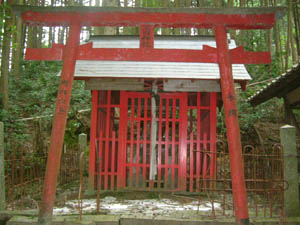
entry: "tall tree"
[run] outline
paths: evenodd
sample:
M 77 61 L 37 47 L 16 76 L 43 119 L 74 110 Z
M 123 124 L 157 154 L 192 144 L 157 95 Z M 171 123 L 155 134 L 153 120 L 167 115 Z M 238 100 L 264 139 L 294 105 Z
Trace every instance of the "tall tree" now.
M 37 40 L 38 34 L 37 36 L 38 31 L 37 28 L 38 30 L 37 26 L 28 26 L 27 29 L 27 47 L 32 48 L 36 48 L 37 46 Z M 38 5 L 37 4 L 36 0 L 29 0 L 29 5 L 34 6 Z
M 4 31 L 2 44 L 1 59 L 1 75 L 0 80 L 2 100 L 3 109 L 8 110 L 9 98 L 8 92 L 9 76 L 9 68 L 10 60 L 9 62 L 11 50 L 11 44 L 12 24 L 13 20 L 11 14 L 12 14 L 8 7 L 7 9 L 6 7 L 5 14 Z M 10 5 L 14 2 L 12 0 L 8 0 L 6 4 Z
M 242 30 L 240 32 L 240 43 L 243 47 L 244 44 L 245 32 L 246 31 Z M 246 7 L 246 3 L 245 0 L 240 0 L 239 3 L 240 3 L 240 7 Z
M 281 38 L 280 31 L 279 22 L 277 21 L 274 27 L 273 32 L 274 30 L 273 34 L 275 41 L 275 50 L 276 56 L 278 60 L 279 65 L 278 66 L 281 74 L 283 71 L 284 65 L 284 61 L 282 51 Z M 273 0 L 272 4 L 273 6 L 277 6 L 277 1 L 275 0 Z
M 21 18 L 19 17 L 14 16 L 14 23 L 17 31 L 13 32 L 13 40 L 14 46 L 12 54 L 12 67 L 13 75 L 17 77 L 19 77 L 21 72 L 21 60 L 23 56 L 24 46 L 24 26 L 23 26 Z M 17 4 L 23 5 L 24 1 L 22 0 L 16 0 Z
M 293 13 L 292 4 L 292 0 L 287 0 L 288 12 L 288 16 L 287 20 L 288 20 L 287 34 L 286 49 L 285 70 L 287 70 L 289 66 L 289 56 L 292 55 L 292 62 L 295 63 L 298 61 L 297 56 L 294 39 L 293 34 L 293 27 L 292 23 L 293 23 L 292 17 Z

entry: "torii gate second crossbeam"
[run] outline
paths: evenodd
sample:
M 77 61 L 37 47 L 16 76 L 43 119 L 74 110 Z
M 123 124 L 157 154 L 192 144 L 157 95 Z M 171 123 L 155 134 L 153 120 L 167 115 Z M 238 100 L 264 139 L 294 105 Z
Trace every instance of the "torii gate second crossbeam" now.
M 238 117 L 232 72 L 232 63 L 271 63 L 270 54 L 266 52 L 245 52 L 242 47 L 229 51 L 228 46 L 226 29 L 270 29 L 275 23 L 276 19 L 282 15 L 283 8 L 206 9 L 199 9 L 129 8 L 72 7 L 40 7 L 14 6 L 13 10 L 22 17 L 24 23 L 28 25 L 59 26 L 69 26 L 70 28 L 66 46 L 55 45 L 50 49 L 27 49 L 26 60 L 63 60 L 63 66 L 56 104 L 56 108 L 51 137 L 51 141 L 44 184 L 42 204 L 40 211 L 38 224 L 42 225 L 51 224 L 55 197 L 57 177 L 59 168 L 67 117 L 70 101 L 75 64 L 77 59 L 128 61 L 157 61 L 190 62 L 203 62 L 218 63 L 220 68 L 222 96 L 225 112 L 233 190 L 235 215 L 237 224 L 249 224 L 249 219 L 243 165 Z M 140 26 L 140 49 L 92 49 L 90 45 L 79 46 L 80 34 L 82 26 Z M 192 27 L 199 28 L 213 29 L 216 37 L 217 48 L 206 47 L 202 50 L 188 50 L 154 49 L 154 27 L 181 27 L 188 28 Z

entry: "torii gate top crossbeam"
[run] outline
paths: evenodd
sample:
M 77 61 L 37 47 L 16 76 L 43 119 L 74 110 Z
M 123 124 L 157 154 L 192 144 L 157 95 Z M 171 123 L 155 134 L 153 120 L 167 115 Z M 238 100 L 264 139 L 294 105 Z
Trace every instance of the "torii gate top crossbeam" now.
M 212 28 L 216 25 L 222 25 L 228 28 L 235 29 L 269 29 L 274 25 L 275 21 L 283 16 L 285 7 L 251 8 L 224 8 L 220 9 L 212 8 L 145 8 L 95 7 L 39 7 L 14 5 L 13 10 L 16 15 L 22 15 L 23 23 L 30 25 L 57 26 L 67 26 L 74 22 L 78 22 L 83 26 L 138 26 L 142 24 L 149 24 L 162 27 L 185 27 L 208 28 Z

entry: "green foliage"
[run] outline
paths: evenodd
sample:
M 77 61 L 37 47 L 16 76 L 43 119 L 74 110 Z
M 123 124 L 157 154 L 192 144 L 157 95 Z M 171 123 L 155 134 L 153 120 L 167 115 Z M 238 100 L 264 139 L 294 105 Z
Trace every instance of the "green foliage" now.
M 51 131 L 51 125 L 55 108 L 55 104 L 60 77 L 58 76 L 62 66 L 61 62 L 50 62 L 43 61 L 39 62 L 23 62 L 23 72 L 18 80 L 15 75 L 10 76 L 10 87 L 9 85 L 10 101 L 14 104 L 10 104 L 8 112 L 4 110 L 0 110 L 0 121 L 5 122 L 6 133 L 9 137 L 10 140 L 14 140 L 15 143 L 23 143 L 28 137 L 26 130 L 26 122 L 20 122 L 19 119 L 38 116 L 48 116 L 43 119 L 43 124 Z M 85 109 L 90 108 L 90 93 L 84 90 L 84 85 L 83 81 L 74 81 L 70 107 L 69 116 L 65 137 L 65 141 L 70 147 L 73 143 L 77 143 L 77 136 L 82 132 L 86 132 L 88 128 L 85 128 L 76 117 L 76 112 L 81 109 Z

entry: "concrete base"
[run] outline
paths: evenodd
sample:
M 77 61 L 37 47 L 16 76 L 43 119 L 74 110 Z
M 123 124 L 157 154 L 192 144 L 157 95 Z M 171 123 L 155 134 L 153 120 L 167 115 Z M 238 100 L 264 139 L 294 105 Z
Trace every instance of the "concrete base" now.
M 78 215 L 73 215 L 71 216 L 55 216 L 53 219 L 53 225 L 70 225 L 68 224 L 77 225 L 142 225 L 140 224 L 147 225 L 231 225 L 235 224 L 234 222 L 234 218 L 206 219 L 200 220 L 188 219 L 175 219 L 159 217 L 154 218 L 123 218 L 122 216 L 114 215 L 84 215 L 81 222 Z M 283 222 L 281 218 L 255 218 L 251 220 L 251 224 L 270 225 L 275 225 L 283 224 L 296 225 L 300 224 L 300 217 L 295 218 L 285 218 Z M 37 225 L 37 217 L 27 216 L 13 216 L 5 225 Z
M 16 210 L 14 211 L 0 211 L 0 225 L 6 225 L 9 220 L 15 216 L 19 216 L 32 217 L 39 215 L 38 214 L 36 210 L 26 210 L 22 211 Z

